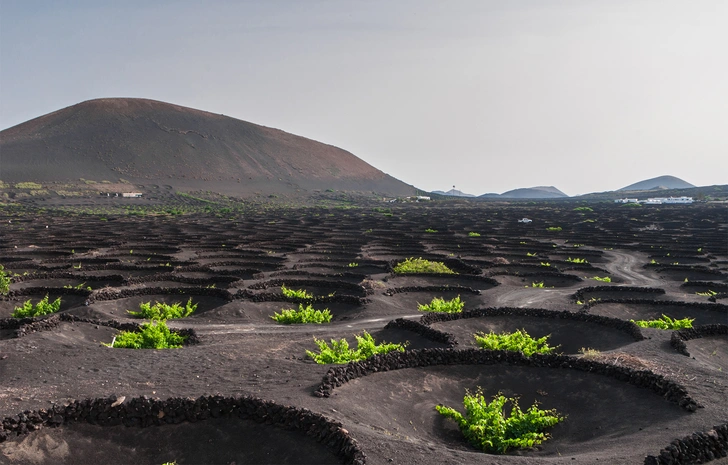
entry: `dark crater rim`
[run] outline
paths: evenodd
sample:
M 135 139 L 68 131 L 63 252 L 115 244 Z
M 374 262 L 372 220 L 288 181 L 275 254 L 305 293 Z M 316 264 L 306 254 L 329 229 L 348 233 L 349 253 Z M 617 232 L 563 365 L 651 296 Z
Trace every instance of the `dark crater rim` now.
M 675 439 L 666 447 L 659 451 L 658 455 L 649 455 L 645 457 L 644 465 L 690 465 L 698 463 L 706 463 L 728 455 L 728 422 L 714 426 L 711 430 L 703 431 L 698 431 L 690 435 Z
M 635 386 L 646 388 L 661 396 L 667 400 L 678 404 L 684 411 L 693 412 L 703 407 L 691 397 L 683 386 L 651 371 L 634 369 L 571 356 L 544 354 L 535 354 L 527 358 L 521 352 L 492 351 L 477 349 L 465 349 L 461 350 L 445 348 L 447 349 L 420 349 L 377 355 L 360 362 L 351 362 L 347 365 L 332 367 L 327 371 L 318 387 L 313 391 L 316 397 L 329 397 L 336 388 L 354 379 L 380 372 L 411 368 L 445 365 L 487 365 L 502 364 L 519 366 L 564 369 L 573 369 L 608 376 Z
M 18 436 L 31 433 L 44 427 L 60 427 L 65 424 L 85 422 L 89 424 L 101 426 L 115 426 L 119 425 L 145 427 L 186 422 L 192 423 L 211 418 L 227 417 L 251 420 L 285 430 L 302 432 L 324 446 L 346 464 L 361 465 L 367 463 L 365 455 L 358 443 L 343 426 L 340 422 L 305 408 L 284 405 L 250 396 L 237 397 L 203 396 L 196 399 L 185 398 L 151 399 L 145 396 L 127 400 L 122 397 L 114 396 L 107 398 L 76 400 L 64 406 L 56 405 L 50 408 L 23 412 L 11 417 L 4 417 L 0 426 L 0 444 L 8 439 L 13 432 Z
M 590 286 L 579 289 L 570 297 L 576 301 L 582 301 L 586 299 L 584 293 L 596 293 L 600 292 L 615 293 L 637 293 L 646 294 L 663 295 L 666 293 L 664 289 L 660 288 L 650 287 L 628 286 L 616 285 L 610 286 L 604 285 L 602 286 Z
M 686 342 L 688 341 L 705 337 L 718 336 L 728 336 L 728 325 L 718 324 L 711 324 L 707 325 L 701 325 L 690 328 L 683 329 L 671 332 L 670 345 L 677 352 L 686 356 L 690 356 Z
M 59 312 L 48 316 L 32 318 L 8 318 L 0 319 L 0 330 L 14 330 L 14 338 L 20 338 L 37 332 L 50 331 L 54 329 L 64 322 L 75 323 L 82 323 L 108 327 L 116 329 L 120 331 L 138 331 L 141 327 L 142 323 L 130 322 L 121 322 L 117 320 L 104 320 L 82 317 L 63 312 Z M 174 328 L 170 328 L 171 332 L 187 337 L 183 344 L 184 346 L 198 344 L 200 343 L 200 339 L 195 330 L 191 328 L 186 328 L 180 329 Z
M 434 323 L 464 319 L 503 316 L 520 316 L 538 318 L 547 318 L 561 320 L 571 320 L 597 324 L 608 328 L 622 331 L 628 334 L 637 342 L 645 339 L 640 327 L 630 321 L 609 317 L 589 314 L 582 312 L 573 312 L 532 308 L 502 307 L 488 307 L 469 310 L 458 313 L 428 313 L 419 320 L 421 324 L 428 326 Z

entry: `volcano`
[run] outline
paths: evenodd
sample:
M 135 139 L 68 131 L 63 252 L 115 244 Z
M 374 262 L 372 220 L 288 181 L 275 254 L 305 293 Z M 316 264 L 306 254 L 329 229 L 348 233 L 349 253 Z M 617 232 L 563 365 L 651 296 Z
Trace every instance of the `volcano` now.
M 406 195 L 414 193 L 412 187 L 384 173 L 345 150 L 279 130 L 254 124 L 230 117 L 152 100 L 129 98 L 111 98 L 86 101 L 31 120 L 0 132 L 0 179 L 6 182 L 64 182 L 82 179 L 115 182 L 121 179 L 139 184 L 166 184 L 181 188 L 203 189 L 217 192 L 303 190 L 331 189 Z

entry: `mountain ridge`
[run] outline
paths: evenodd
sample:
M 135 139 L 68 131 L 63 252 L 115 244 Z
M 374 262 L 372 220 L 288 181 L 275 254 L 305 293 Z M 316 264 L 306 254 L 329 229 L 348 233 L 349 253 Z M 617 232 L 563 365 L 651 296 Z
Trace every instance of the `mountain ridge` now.
M 501 194 L 493 193 L 487 193 L 477 196 L 477 198 L 484 199 L 546 199 L 569 198 L 569 196 L 553 186 L 537 186 L 533 187 L 512 189 Z

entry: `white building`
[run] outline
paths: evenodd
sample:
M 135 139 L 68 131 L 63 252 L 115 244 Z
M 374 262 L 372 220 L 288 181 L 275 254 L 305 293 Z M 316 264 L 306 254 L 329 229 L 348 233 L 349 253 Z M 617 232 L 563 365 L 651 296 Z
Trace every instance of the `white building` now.
M 690 204 L 694 202 L 693 197 L 682 196 L 680 197 L 671 197 L 662 199 L 662 203 L 669 204 Z
M 615 199 L 614 202 L 617 203 L 621 203 L 625 204 L 630 203 L 637 203 L 639 202 L 637 198 L 626 198 L 622 199 Z
M 692 204 L 694 201 L 692 197 L 681 196 L 683 197 L 654 198 L 649 198 L 642 203 L 649 205 L 670 204 Z
M 527 224 L 532 222 L 532 220 L 525 217 L 517 221 L 520 223 L 525 223 Z

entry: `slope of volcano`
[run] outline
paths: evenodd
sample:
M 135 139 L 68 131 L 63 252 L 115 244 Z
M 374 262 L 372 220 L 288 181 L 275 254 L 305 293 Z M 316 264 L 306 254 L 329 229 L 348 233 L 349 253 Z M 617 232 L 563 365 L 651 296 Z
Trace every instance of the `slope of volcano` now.
M 413 193 L 412 187 L 380 171 L 345 150 L 271 128 L 261 126 L 225 116 L 146 99 L 113 98 L 87 101 L 34 119 L 0 132 L 0 152 L 2 156 L 0 179 L 6 182 L 61 182 L 83 178 L 97 181 L 106 180 L 114 182 L 121 178 L 140 184 L 163 184 L 222 192 L 236 192 L 254 189 L 267 191 L 305 189 L 340 189 L 406 195 Z

